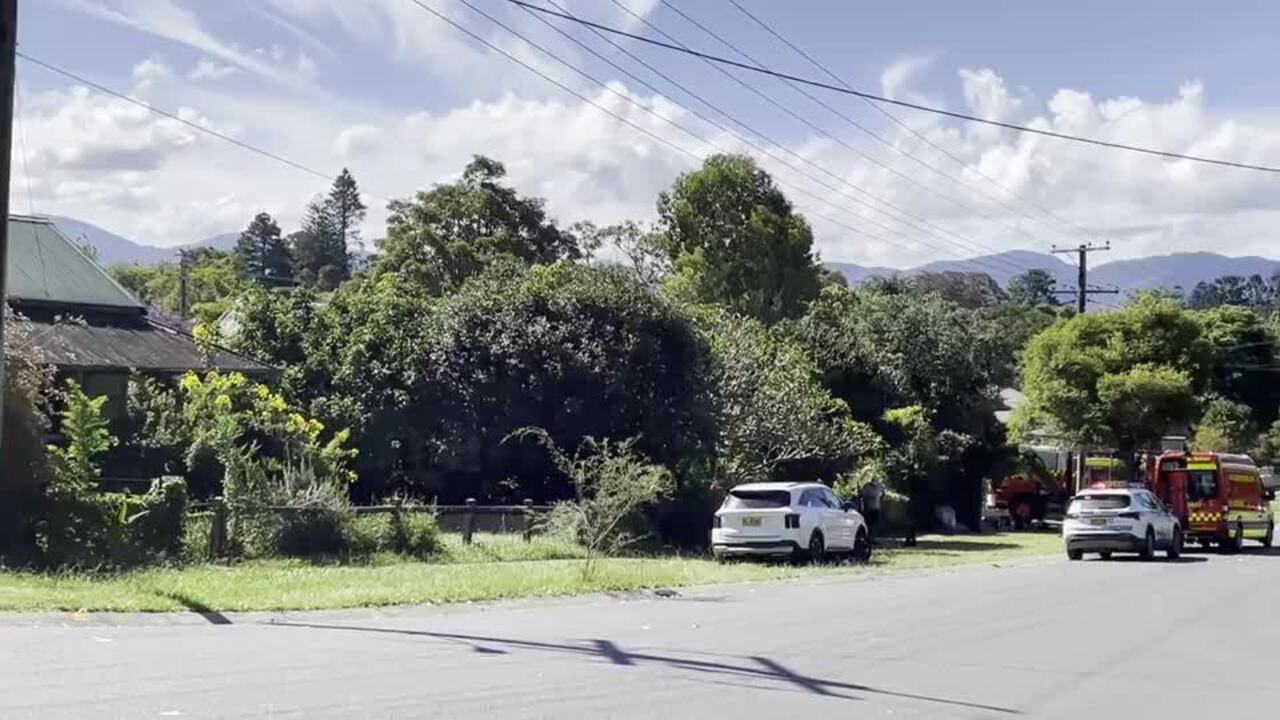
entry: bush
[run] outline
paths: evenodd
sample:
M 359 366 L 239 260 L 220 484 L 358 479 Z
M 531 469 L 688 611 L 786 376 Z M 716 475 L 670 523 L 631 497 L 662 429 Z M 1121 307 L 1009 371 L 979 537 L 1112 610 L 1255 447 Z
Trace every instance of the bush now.
M 272 548 L 276 554 L 295 557 L 335 556 L 345 554 L 348 547 L 343 528 L 348 514 L 332 508 L 290 508 L 269 513 L 274 517 L 274 534 Z
M 185 480 L 177 477 L 166 477 L 155 480 L 147 493 L 141 498 L 140 506 L 135 514 L 126 518 L 126 524 L 132 526 L 132 541 L 147 555 L 157 555 L 177 559 L 183 555 L 188 501 L 188 494 Z
M 406 509 L 399 512 L 373 515 L 350 515 L 345 520 L 343 528 L 347 552 L 353 556 L 368 556 L 380 553 L 391 553 L 424 559 L 439 552 L 442 547 L 441 536 L 436 515 L 433 511 L 421 509 Z

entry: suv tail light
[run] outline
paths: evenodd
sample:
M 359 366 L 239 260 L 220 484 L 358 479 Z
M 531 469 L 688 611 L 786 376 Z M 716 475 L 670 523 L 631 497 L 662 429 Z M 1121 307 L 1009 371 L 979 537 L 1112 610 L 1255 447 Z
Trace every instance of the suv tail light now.
M 722 518 L 718 515 L 713 515 L 713 528 L 722 528 Z
M 797 514 L 787 514 L 784 519 L 784 526 L 788 529 L 798 529 L 799 527 L 800 516 Z
M 1066 513 L 1065 516 L 1066 519 L 1078 519 L 1079 517 L 1078 513 Z

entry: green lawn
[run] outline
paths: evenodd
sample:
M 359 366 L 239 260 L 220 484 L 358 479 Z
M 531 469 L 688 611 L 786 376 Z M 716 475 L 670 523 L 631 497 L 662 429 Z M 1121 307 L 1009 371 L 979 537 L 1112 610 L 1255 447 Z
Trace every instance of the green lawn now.
M 533 597 L 848 574 L 996 562 L 1059 553 L 1062 540 L 1051 534 L 1011 534 L 955 537 L 924 537 L 916 548 L 882 551 L 869 568 L 849 565 L 799 566 L 780 563 L 716 563 L 703 558 L 670 557 L 605 560 L 591 579 L 581 578 L 579 561 L 563 558 L 577 554 L 576 548 L 544 540 L 526 544 L 514 537 L 481 537 L 469 548 L 451 539 L 439 561 L 428 563 L 383 558 L 359 565 L 319 564 L 296 560 L 276 560 L 138 571 L 111 575 L 48 575 L 16 572 L 0 573 L 0 610 L 127 611 L 199 611 L 298 610 L 457 602 L 506 598 Z

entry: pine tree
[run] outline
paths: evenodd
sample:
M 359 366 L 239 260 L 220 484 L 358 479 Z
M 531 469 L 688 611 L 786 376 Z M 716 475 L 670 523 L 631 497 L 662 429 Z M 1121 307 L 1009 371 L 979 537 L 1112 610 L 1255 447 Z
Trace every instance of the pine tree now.
M 352 242 L 359 242 L 359 224 L 365 217 L 366 207 L 361 200 L 357 184 L 349 170 L 344 169 L 334 182 L 329 194 L 315 199 L 309 204 L 300 230 L 290 238 L 300 279 L 307 284 L 315 284 L 325 289 L 331 289 L 351 275 L 351 261 L 348 249 Z
M 256 215 L 239 237 L 234 251 L 237 267 L 244 276 L 263 285 L 279 285 L 290 284 L 293 279 L 292 259 L 278 224 L 268 213 L 263 212 Z

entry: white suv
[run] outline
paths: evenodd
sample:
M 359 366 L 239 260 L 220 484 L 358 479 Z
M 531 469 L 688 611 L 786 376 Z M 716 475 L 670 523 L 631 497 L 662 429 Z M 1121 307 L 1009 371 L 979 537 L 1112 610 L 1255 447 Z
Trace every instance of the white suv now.
M 731 490 L 714 518 L 711 539 L 713 553 L 718 560 L 733 556 L 760 555 L 805 555 L 818 560 L 831 552 L 849 553 L 859 560 L 869 560 L 872 551 L 867 528 L 863 516 L 850 506 L 841 504 L 829 487 L 818 483 L 755 483 L 741 485 Z
M 1085 552 L 1098 552 L 1105 560 L 1114 552 L 1135 552 L 1145 559 L 1152 559 L 1157 549 L 1165 550 L 1169 559 L 1179 558 L 1183 548 L 1183 533 L 1179 520 L 1169 512 L 1157 497 L 1145 488 L 1083 490 L 1072 499 L 1063 522 L 1063 535 L 1069 560 L 1080 560 Z

